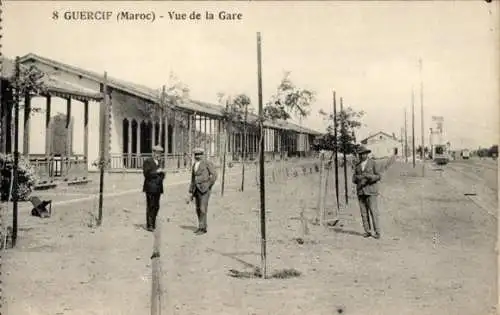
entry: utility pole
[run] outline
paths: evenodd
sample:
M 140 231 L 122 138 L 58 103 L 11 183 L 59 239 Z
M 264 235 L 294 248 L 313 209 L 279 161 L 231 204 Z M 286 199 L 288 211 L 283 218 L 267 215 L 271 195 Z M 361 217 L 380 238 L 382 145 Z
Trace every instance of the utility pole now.
M 424 109 L 423 92 L 423 88 L 422 67 L 422 61 L 420 58 L 419 60 L 420 83 L 420 95 L 421 115 L 421 149 L 422 169 L 422 175 L 425 176 L 425 145 L 424 126 Z
M 262 87 L 262 78 L 261 45 L 261 36 L 260 32 L 257 32 L 257 51 L 258 73 L 258 96 L 260 135 L 260 157 L 259 161 L 260 179 L 259 190 L 260 188 L 260 213 L 261 235 L 261 274 L 262 278 L 266 278 L 267 271 L 266 264 L 267 255 L 266 252 L 266 239 L 265 194 L 265 185 L 264 162 L 264 150 L 265 150 L 263 137 L 264 133 L 263 117 L 264 113 L 263 110 Z
M 412 87 L 411 99 L 412 117 L 412 158 L 413 168 L 417 167 L 416 166 L 416 156 L 415 137 L 415 118 L 414 99 L 414 91 Z
M 430 145 L 429 151 L 432 159 L 434 157 L 433 148 L 433 128 L 429 128 L 430 132 L 429 137 L 429 147 Z
M 401 150 L 402 148 L 401 153 L 403 157 L 405 145 L 404 144 L 404 128 L 402 128 L 400 130 L 400 134 L 401 148 Z
M 405 163 L 408 163 L 408 142 L 407 135 L 408 137 L 407 126 L 407 112 L 405 107 L 404 118 L 404 122 L 405 120 L 404 127 L 404 149 Z

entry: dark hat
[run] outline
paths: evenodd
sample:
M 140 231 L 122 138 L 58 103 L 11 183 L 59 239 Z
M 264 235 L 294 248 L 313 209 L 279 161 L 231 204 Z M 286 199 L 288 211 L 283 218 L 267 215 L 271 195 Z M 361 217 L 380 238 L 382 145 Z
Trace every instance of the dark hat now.
M 152 147 L 152 151 L 155 152 L 163 152 L 163 148 L 160 146 L 158 145 L 156 145 Z
M 371 153 L 371 152 L 372 151 L 367 148 L 363 146 L 360 146 L 357 151 L 358 154 L 362 154 Z
M 204 154 L 204 150 L 201 148 L 196 148 L 193 150 L 193 154 L 196 155 L 202 155 Z

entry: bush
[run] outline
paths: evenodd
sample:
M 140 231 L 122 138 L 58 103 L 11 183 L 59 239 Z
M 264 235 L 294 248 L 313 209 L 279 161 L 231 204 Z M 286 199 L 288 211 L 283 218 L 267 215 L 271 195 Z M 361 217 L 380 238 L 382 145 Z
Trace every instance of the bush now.
M 18 200 L 24 201 L 28 200 L 33 190 L 34 185 L 38 179 L 36 175 L 35 168 L 30 164 L 29 160 L 22 156 L 19 156 L 18 175 L 19 180 L 18 193 Z M 0 153 L 0 162 L 2 179 L 1 188 L 1 201 L 8 201 L 8 196 L 10 185 L 11 173 L 13 166 L 13 154 L 4 154 Z

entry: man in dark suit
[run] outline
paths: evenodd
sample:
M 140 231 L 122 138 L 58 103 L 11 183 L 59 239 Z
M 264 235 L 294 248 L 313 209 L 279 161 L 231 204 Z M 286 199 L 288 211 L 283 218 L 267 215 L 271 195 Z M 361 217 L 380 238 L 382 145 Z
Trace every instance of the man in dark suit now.
M 353 182 L 356 186 L 357 195 L 360 207 L 363 226 L 365 232 L 362 236 L 367 237 L 372 236 L 379 240 L 380 236 L 379 215 L 377 203 L 377 197 L 379 193 L 378 183 L 381 179 L 381 175 L 377 169 L 375 161 L 368 158 L 368 154 L 372 152 L 364 147 L 360 147 L 358 151 L 359 158 L 354 169 Z M 370 225 L 373 225 L 374 235 L 370 231 Z
M 152 149 L 152 157 L 145 159 L 143 163 L 143 174 L 144 176 L 143 191 L 146 195 L 146 229 L 151 232 L 156 228 L 156 220 L 160 205 L 160 198 L 163 193 L 163 182 L 165 175 L 164 171 L 161 168 L 159 162 L 160 154 L 164 149 L 160 146 L 154 146 Z
M 217 178 L 217 174 L 214 166 L 212 162 L 208 161 L 204 158 L 204 151 L 198 148 L 193 151 L 195 160 L 191 172 L 191 181 L 189 189 L 190 199 L 195 199 L 197 218 L 198 216 L 199 228 L 194 232 L 198 235 L 207 233 L 207 218 L 208 204 L 212 188 Z

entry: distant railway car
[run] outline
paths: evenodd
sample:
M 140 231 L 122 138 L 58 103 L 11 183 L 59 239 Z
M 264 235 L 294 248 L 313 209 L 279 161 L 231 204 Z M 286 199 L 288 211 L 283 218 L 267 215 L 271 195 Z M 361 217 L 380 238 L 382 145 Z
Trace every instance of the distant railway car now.
M 461 155 L 462 159 L 469 159 L 470 157 L 470 151 L 466 149 L 464 149 L 463 151 L 462 149 Z
M 436 145 L 434 148 L 434 152 L 433 159 L 435 163 L 439 165 L 443 165 L 448 164 L 450 160 L 450 156 L 448 152 L 447 151 L 447 146 L 445 145 Z

